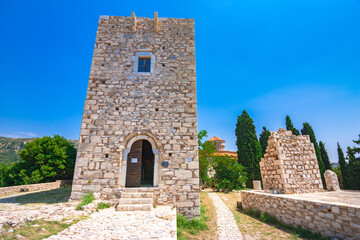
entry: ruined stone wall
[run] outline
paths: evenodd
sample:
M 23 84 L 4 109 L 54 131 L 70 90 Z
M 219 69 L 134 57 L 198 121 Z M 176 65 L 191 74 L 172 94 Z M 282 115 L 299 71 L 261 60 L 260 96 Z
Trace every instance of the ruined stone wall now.
M 158 151 L 159 183 L 155 193 L 155 204 L 172 204 L 177 206 L 178 211 L 188 216 L 199 216 L 199 180 L 197 147 L 197 110 L 196 87 L 195 50 L 194 19 L 159 18 L 159 32 L 154 30 L 154 19 L 140 17 L 134 18 L 126 17 L 102 16 L 99 21 L 97 34 L 82 122 L 73 184 L 72 199 L 78 199 L 89 190 L 94 192 L 96 197 L 107 199 L 118 199 L 121 189 L 122 167 L 127 163 L 123 159 L 123 153 L 129 143 L 134 137 L 147 136 L 155 143 L 152 147 Z M 136 73 L 136 63 L 139 53 L 151 57 L 151 73 Z M 168 161 L 168 167 L 161 167 L 162 161 Z
M 33 191 L 40 191 L 56 189 L 66 186 L 71 185 L 72 181 L 70 180 L 58 180 L 54 182 L 36 184 L 22 185 L 17 186 L 5 187 L 0 188 L 0 196 L 10 194 L 22 192 Z
M 241 191 L 242 207 L 245 209 L 250 209 L 259 210 L 276 216 L 278 220 L 295 227 L 300 226 L 313 232 L 317 232 L 324 236 L 341 239 L 360 239 L 360 207 L 350 205 L 335 203 L 328 203 L 290 198 L 285 195 L 277 194 L 276 195 L 251 191 Z
M 280 128 L 278 132 L 271 132 L 268 142 L 268 144 L 264 158 L 261 159 L 260 166 L 264 190 L 280 193 L 301 193 L 323 191 L 323 186 L 314 147 L 307 135 L 301 136 L 292 135 L 292 131 L 285 131 L 284 129 Z

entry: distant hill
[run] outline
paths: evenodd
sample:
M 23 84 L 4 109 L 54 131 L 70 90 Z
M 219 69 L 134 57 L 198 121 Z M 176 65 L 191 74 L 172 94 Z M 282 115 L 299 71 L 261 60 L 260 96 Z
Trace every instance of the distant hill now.
M 18 154 L 21 150 L 25 148 L 26 143 L 27 143 L 35 139 L 36 138 L 14 138 L 0 137 L 0 163 L 4 162 L 4 161 L 8 162 L 12 162 L 19 161 L 20 159 Z M 70 141 L 77 149 L 78 141 L 78 140 L 69 139 L 68 141 Z

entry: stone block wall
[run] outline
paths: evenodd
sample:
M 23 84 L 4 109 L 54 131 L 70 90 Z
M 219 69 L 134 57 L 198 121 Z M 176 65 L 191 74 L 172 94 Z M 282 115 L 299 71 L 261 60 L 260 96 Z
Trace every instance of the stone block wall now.
M 292 131 L 286 131 L 281 127 L 278 132 L 271 132 L 268 142 L 268 144 L 264 158 L 261 159 L 260 166 L 264 190 L 277 193 L 301 193 L 323 191 L 323 186 L 314 147 L 307 135 L 301 136 L 292 135 Z
M 313 232 L 317 232 L 324 236 L 341 239 L 360 239 L 360 207 L 346 205 L 344 204 L 330 204 L 322 202 L 314 202 L 312 201 L 288 198 L 284 195 L 279 194 L 275 195 L 266 193 L 262 193 L 251 191 L 241 191 L 242 205 L 244 209 L 256 209 L 276 216 L 278 220 L 295 227 L 300 226 Z
M 155 170 L 157 186 L 154 192 L 156 205 L 168 204 L 177 206 L 178 211 L 188 216 L 199 216 L 200 212 L 198 159 L 197 150 L 197 111 L 194 19 L 156 18 L 101 16 L 99 22 L 82 122 L 71 199 L 78 199 L 89 190 L 94 192 L 96 197 L 111 200 L 118 199 L 125 183 L 126 155 L 135 139 L 145 139 L 151 142 L 155 157 Z M 137 56 L 148 56 L 151 60 L 151 72 L 137 73 Z
M 37 191 L 48 190 L 57 189 L 64 186 L 71 185 L 72 181 L 70 180 L 58 180 L 54 182 L 35 184 L 23 185 L 8 187 L 4 187 L 0 188 L 0 196 L 10 194 L 22 192 L 33 191 Z

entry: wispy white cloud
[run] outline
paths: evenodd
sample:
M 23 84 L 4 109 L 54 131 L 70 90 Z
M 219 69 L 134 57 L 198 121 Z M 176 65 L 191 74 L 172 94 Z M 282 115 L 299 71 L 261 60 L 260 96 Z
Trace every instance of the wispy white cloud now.
M 8 134 L 1 134 L 0 132 L 0 136 L 11 138 L 30 138 L 37 137 L 37 134 L 30 132 L 26 132 L 18 131 L 20 132 L 16 132 Z

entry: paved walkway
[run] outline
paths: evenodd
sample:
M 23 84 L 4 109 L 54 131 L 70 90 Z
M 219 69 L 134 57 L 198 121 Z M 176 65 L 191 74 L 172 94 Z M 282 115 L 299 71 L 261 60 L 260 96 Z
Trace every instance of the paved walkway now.
M 242 236 L 241 232 L 240 232 L 235 219 L 234 218 L 233 214 L 221 199 L 216 193 L 208 192 L 209 197 L 212 199 L 214 207 L 216 208 L 217 218 L 218 232 L 219 236 L 218 239 L 221 240 L 243 240 Z
M 150 211 L 116 211 L 112 208 L 101 210 L 92 214 L 89 219 L 81 221 L 64 230 L 58 234 L 47 239 L 57 240 L 80 239 L 94 239 L 98 240 L 123 239 L 140 240 L 145 239 L 159 239 L 164 240 L 177 238 L 176 229 L 176 209 L 169 206 L 160 206 Z

